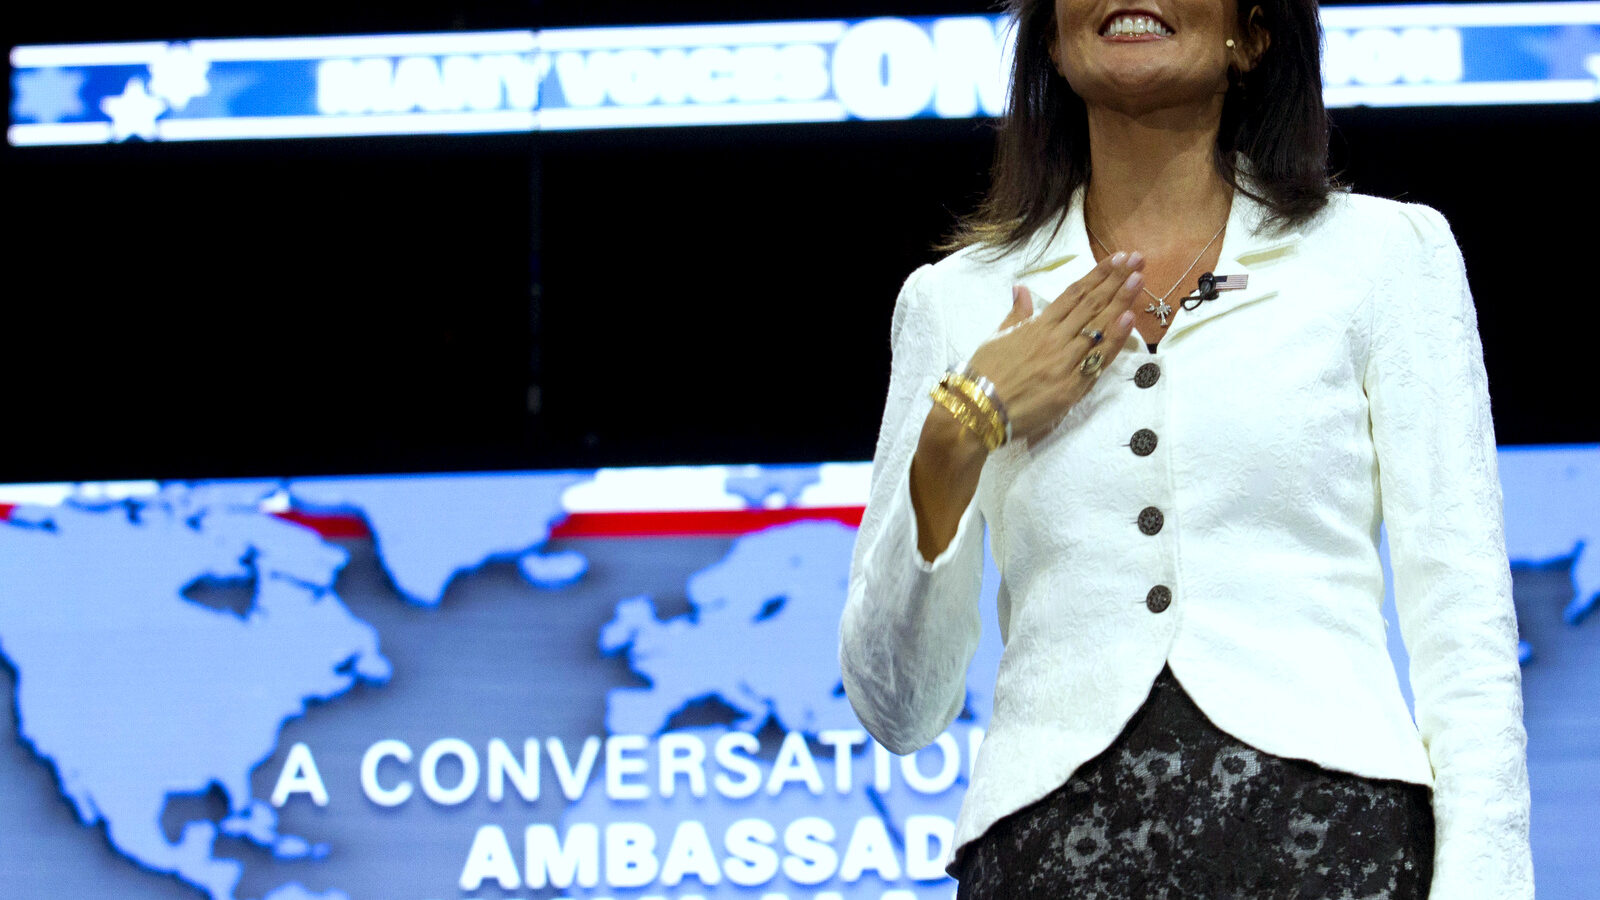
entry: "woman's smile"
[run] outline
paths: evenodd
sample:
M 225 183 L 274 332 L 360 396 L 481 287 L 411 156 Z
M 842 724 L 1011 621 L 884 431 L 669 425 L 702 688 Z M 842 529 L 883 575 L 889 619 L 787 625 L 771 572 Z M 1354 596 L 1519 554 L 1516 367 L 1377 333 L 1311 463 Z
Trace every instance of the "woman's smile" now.
M 1142 10 L 1118 10 L 1110 15 L 1102 22 L 1098 34 L 1104 39 L 1120 43 L 1160 41 L 1172 37 L 1175 31 L 1156 14 Z

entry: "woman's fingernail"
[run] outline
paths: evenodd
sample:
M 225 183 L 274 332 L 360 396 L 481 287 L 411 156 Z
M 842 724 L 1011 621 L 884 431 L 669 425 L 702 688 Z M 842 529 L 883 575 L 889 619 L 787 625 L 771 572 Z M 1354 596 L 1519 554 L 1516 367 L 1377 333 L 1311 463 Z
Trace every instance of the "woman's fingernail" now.
M 1014 303 L 1021 299 L 1022 285 L 1014 285 L 1012 291 L 1012 298 Z
M 1113 265 L 1122 265 L 1127 258 L 1127 254 L 1121 251 L 1112 254 L 1111 261 Z
M 1135 271 L 1130 274 L 1126 280 L 1126 286 L 1131 290 L 1138 289 L 1143 282 L 1143 277 L 1141 272 Z
M 1135 315 L 1130 311 L 1124 311 L 1118 318 L 1118 325 L 1125 328 L 1131 326 Z
M 1128 265 L 1131 267 L 1136 267 L 1142 264 L 1144 258 L 1141 253 L 1135 251 L 1128 257 Z

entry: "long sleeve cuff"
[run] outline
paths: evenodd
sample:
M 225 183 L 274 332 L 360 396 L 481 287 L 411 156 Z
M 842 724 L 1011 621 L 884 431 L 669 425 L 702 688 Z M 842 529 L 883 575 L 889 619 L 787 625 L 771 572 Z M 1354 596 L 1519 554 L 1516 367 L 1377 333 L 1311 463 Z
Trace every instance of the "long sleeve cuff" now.
M 894 364 L 869 499 L 857 540 L 847 600 L 840 627 L 840 660 L 846 694 L 862 723 L 888 750 L 909 753 L 934 740 L 966 706 L 966 672 L 979 641 L 978 599 L 982 575 L 983 527 L 976 497 L 967 504 L 950 545 L 932 562 L 921 557 L 909 475 L 923 425 L 933 405 L 927 393 L 950 364 L 942 321 L 917 290 L 915 273 L 904 287 L 894 315 Z

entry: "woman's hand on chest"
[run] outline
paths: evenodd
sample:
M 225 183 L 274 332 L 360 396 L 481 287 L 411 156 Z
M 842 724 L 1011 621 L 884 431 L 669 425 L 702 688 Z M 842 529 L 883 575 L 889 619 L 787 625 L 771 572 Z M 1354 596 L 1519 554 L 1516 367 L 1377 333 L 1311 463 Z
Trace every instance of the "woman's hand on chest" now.
M 969 362 L 969 373 L 989 378 L 1011 421 L 1013 440 L 1034 441 L 1049 433 L 1084 396 L 1122 348 L 1134 322 L 1132 307 L 1141 290 L 1143 258 L 1138 254 L 1117 254 L 1102 259 L 1089 273 L 1069 287 L 1041 312 L 1034 313 L 1033 299 L 1025 287 L 1015 286 L 1012 307 L 996 335 L 980 346 Z

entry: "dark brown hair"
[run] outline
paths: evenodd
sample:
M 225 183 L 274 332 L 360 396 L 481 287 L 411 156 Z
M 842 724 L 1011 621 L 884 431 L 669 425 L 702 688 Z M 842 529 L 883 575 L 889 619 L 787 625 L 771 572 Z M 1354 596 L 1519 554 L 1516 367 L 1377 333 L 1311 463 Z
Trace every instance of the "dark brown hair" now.
M 1316 0 L 1238 0 L 1240 33 L 1247 33 L 1252 6 L 1262 6 L 1261 23 L 1271 35 L 1268 48 L 1250 72 L 1231 71 L 1213 158 L 1219 174 L 1229 185 L 1270 209 L 1267 226 L 1280 229 L 1297 226 L 1322 209 L 1335 186 L 1328 173 L 1329 120 L 1323 103 L 1320 58 L 1322 35 Z M 1074 192 L 1091 177 L 1086 103 L 1057 71 L 1049 53 L 1056 30 L 1055 0 L 1006 0 L 1018 34 L 1007 115 L 1000 121 L 989 193 L 976 211 L 960 220 L 941 251 L 981 244 L 1002 253 L 1021 247 L 1034 232 L 1054 218 L 1058 230 Z M 1246 187 L 1235 154 L 1248 160 L 1251 179 Z

